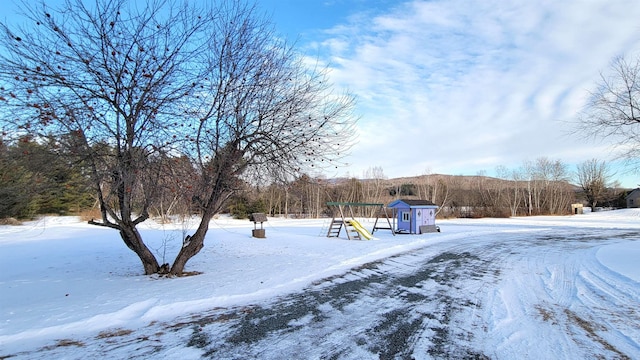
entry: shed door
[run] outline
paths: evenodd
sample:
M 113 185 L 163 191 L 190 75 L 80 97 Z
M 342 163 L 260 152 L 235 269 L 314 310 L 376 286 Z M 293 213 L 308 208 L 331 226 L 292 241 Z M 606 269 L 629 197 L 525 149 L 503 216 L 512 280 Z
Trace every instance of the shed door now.
M 419 209 L 417 215 L 418 220 L 418 224 L 419 226 L 424 225 L 433 225 L 435 224 L 434 217 L 434 209 Z

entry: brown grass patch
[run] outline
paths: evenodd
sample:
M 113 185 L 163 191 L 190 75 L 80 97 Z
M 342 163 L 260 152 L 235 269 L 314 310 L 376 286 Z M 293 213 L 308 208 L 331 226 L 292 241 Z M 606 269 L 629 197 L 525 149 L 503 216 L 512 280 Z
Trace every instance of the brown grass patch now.
M 58 342 L 56 344 L 57 347 L 66 347 L 71 346 L 84 347 L 85 345 L 83 342 L 75 340 L 69 339 L 60 339 L 62 340 L 58 340 Z
M 553 313 L 539 305 L 538 304 L 535 308 L 539 313 L 542 317 L 543 321 L 547 322 L 551 322 L 553 325 L 557 324 Z
M 18 220 L 15 218 L 10 217 L 8 218 L 4 218 L 0 219 L 0 225 L 6 225 L 15 226 L 22 225 L 22 222 Z
M 570 321 L 578 326 L 586 332 L 588 337 L 597 342 L 601 344 L 605 349 L 614 353 L 618 355 L 619 359 L 630 360 L 631 358 L 616 348 L 611 344 L 597 334 L 596 331 L 606 331 L 607 329 L 601 326 L 597 327 L 598 328 L 594 327 L 594 323 L 586 320 L 582 318 L 577 314 L 569 309 L 565 309 L 565 313 Z
M 47 346 L 42 349 L 42 350 L 47 351 L 53 350 L 53 349 L 61 347 L 68 347 L 72 346 L 81 347 L 85 347 L 84 343 L 80 341 L 69 339 L 60 339 L 53 345 Z
M 124 329 L 115 329 L 117 330 L 109 331 L 104 331 L 99 333 L 96 337 L 98 339 L 104 339 L 116 337 L 125 336 L 129 335 L 134 332 L 132 331 L 134 330 Z
M 94 208 L 88 209 L 83 210 L 78 213 L 78 216 L 81 221 L 87 222 L 91 220 L 101 219 L 102 215 L 99 208 L 95 207 Z

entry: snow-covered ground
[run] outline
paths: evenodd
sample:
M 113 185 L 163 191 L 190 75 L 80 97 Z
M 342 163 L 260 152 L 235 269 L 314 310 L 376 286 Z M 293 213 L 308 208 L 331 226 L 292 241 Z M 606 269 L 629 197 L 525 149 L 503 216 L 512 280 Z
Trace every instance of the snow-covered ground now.
M 251 238 L 252 222 L 222 218 L 213 221 L 204 249 L 188 263 L 186 271 L 199 271 L 200 275 L 178 278 L 165 278 L 141 275 L 142 269 L 137 258 L 122 242 L 115 231 L 85 224 L 72 217 L 49 217 L 19 226 L 0 226 L 0 357 L 31 358 L 41 350 L 56 348 L 65 358 L 82 358 L 88 342 L 105 340 L 97 335 L 124 329 L 135 329 L 214 309 L 264 303 L 282 295 L 300 292 L 319 280 L 343 274 L 360 265 L 417 249 L 455 244 L 462 246 L 472 237 L 474 243 L 491 244 L 499 235 L 518 234 L 519 241 L 526 241 L 527 232 L 562 232 L 565 237 L 595 236 L 616 230 L 614 238 L 606 237 L 586 251 L 563 257 L 562 249 L 534 260 L 530 253 L 511 259 L 509 273 L 502 272 L 498 283 L 485 286 L 473 329 L 469 329 L 485 352 L 496 358 L 571 358 L 571 354 L 555 354 L 560 341 L 545 329 L 559 315 L 577 319 L 572 305 L 616 304 L 610 311 L 622 322 L 627 321 L 622 337 L 598 338 L 599 346 L 612 347 L 617 358 L 640 358 L 640 329 L 639 317 L 640 297 L 640 208 L 572 216 L 499 219 L 461 219 L 438 221 L 443 233 L 394 236 L 387 230 L 378 230 L 371 241 L 348 241 L 342 232 L 342 238 L 326 238 L 328 220 L 298 220 L 270 219 L 265 225 L 267 239 Z M 187 229 L 197 224 L 163 224 L 147 221 L 140 231 L 161 262 L 172 262 Z M 200 356 L 198 351 L 176 342 L 182 358 Z M 544 321 L 538 322 L 522 314 L 530 312 L 533 306 Z M 624 296 L 606 286 L 612 283 L 624 287 Z M 546 258 L 558 263 L 556 267 L 542 261 Z M 372 223 L 362 218 L 363 226 L 370 228 Z M 586 293 L 593 294 L 592 302 L 585 301 Z M 123 353 L 112 353 L 113 358 L 121 358 Z M 539 349 L 540 353 L 532 354 L 532 349 Z M 523 333 L 532 338 L 521 339 Z

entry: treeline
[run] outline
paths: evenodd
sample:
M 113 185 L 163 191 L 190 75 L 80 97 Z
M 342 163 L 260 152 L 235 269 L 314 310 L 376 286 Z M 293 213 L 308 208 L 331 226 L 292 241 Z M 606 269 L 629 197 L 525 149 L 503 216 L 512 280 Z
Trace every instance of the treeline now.
M 532 162 L 525 162 L 522 167 L 516 169 L 498 168 L 499 178 L 489 177 L 482 174 L 475 176 L 457 176 L 433 174 L 399 179 L 387 179 L 381 168 L 370 168 L 364 175 L 364 179 L 349 178 L 337 179 L 314 178 L 303 176 L 286 185 L 272 185 L 247 192 L 247 196 L 233 200 L 230 211 L 238 217 L 243 217 L 252 212 L 264 212 L 272 216 L 314 217 L 331 216 L 331 209 L 325 205 L 330 201 L 387 204 L 399 198 L 429 200 L 439 206 L 438 217 L 497 217 L 571 214 L 573 203 L 588 204 L 587 197 L 582 187 L 570 184 L 575 174 L 562 161 L 540 158 Z M 599 198 L 598 206 L 617 208 L 625 206 L 626 191 L 614 185 L 603 190 Z M 356 216 L 374 216 L 372 208 L 363 207 L 354 209 Z
M 327 202 L 334 201 L 387 204 L 396 199 L 427 199 L 439 206 L 438 217 L 501 217 L 535 215 L 555 215 L 570 214 L 571 205 L 579 194 L 575 187 L 566 182 L 546 182 L 538 180 L 524 181 L 514 181 L 477 176 L 425 175 L 417 177 L 402 179 L 341 179 L 337 180 L 315 179 L 304 176 L 285 186 L 272 185 L 252 192 L 250 197 L 234 199 L 230 209 L 231 213 L 239 217 L 243 217 L 252 212 L 265 212 L 272 216 L 314 217 L 331 216 L 331 209 L 326 206 Z M 356 216 L 370 217 L 375 215 L 375 209 L 363 207 L 354 209 Z
M 73 163 L 74 159 L 67 156 L 61 151 L 58 139 L 48 138 L 37 142 L 28 137 L 24 137 L 10 146 L 4 142 L 0 142 L 0 218 L 30 218 L 42 214 L 55 214 L 60 215 L 77 214 L 84 210 L 91 208 L 95 203 L 90 183 L 80 167 Z
M 235 185 L 243 190 L 230 200 L 225 211 L 239 218 L 246 218 L 251 212 L 264 212 L 271 216 L 281 216 L 313 218 L 331 216 L 331 210 L 325 204 L 330 201 L 387 204 L 398 198 L 429 200 L 439 206 L 438 217 L 496 217 L 569 214 L 572 203 L 584 201 L 581 190 L 570 183 L 571 173 L 562 162 L 541 158 L 518 169 L 499 169 L 500 178 L 487 177 L 482 174 L 475 176 L 425 175 L 408 178 L 387 179 L 381 168 L 372 168 L 364 174 L 364 179 L 349 178 L 329 179 L 304 175 L 291 181 L 260 185 L 239 181 Z M 88 167 L 64 140 L 51 138 L 35 141 L 27 136 L 14 143 L 0 143 L 0 218 L 30 218 L 40 214 L 75 215 L 93 210 L 97 212 L 95 194 L 89 175 Z M 151 197 L 151 216 L 164 217 L 195 214 L 201 204 L 202 189 L 198 189 L 196 167 L 185 157 L 172 157 L 168 156 L 150 158 L 147 180 L 157 183 L 155 194 L 144 194 Z M 623 207 L 625 191 L 610 189 L 605 198 L 600 202 L 601 206 Z M 356 208 L 355 216 L 375 216 L 374 208 Z

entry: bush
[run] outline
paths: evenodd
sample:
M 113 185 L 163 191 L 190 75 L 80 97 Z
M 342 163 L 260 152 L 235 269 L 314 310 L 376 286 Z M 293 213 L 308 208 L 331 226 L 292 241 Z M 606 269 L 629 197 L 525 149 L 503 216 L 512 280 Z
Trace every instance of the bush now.
M 17 226 L 22 224 L 20 221 L 14 218 L 10 217 L 6 218 L 4 218 L 0 219 L 0 225 L 4 225 Z
M 248 219 L 250 213 L 266 213 L 266 205 L 262 199 L 254 200 L 250 200 L 245 196 L 239 196 L 232 199 L 228 207 L 229 212 L 234 218 L 239 219 Z

